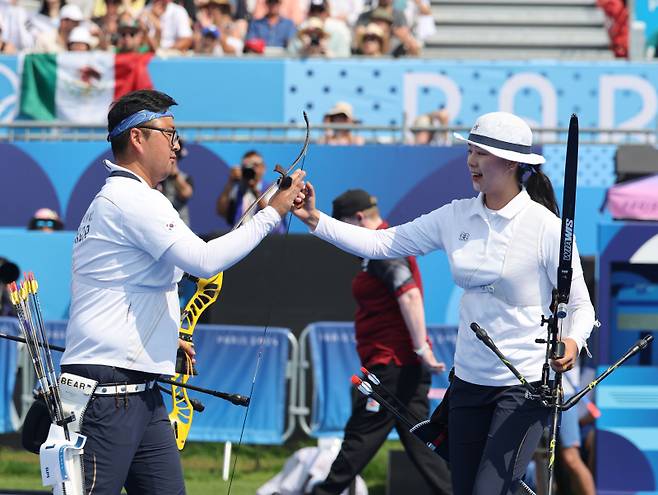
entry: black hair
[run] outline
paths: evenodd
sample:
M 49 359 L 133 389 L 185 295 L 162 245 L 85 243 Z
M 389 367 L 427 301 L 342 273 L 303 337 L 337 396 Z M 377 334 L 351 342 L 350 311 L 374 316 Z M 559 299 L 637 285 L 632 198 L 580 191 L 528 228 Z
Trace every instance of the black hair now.
M 249 150 L 243 154 L 242 159 L 248 158 L 252 156 L 257 156 L 262 157 L 262 155 L 257 151 L 253 149 L 251 150 Z
M 520 185 L 524 185 L 532 200 L 544 206 L 559 217 L 559 209 L 552 184 L 548 176 L 543 173 L 540 165 L 524 165 L 518 164 L 516 175 Z M 526 173 L 530 174 L 524 184 L 523 178 Z M 528 171 L 530 166 L 533 172 Z
M 141 110 L 146 110 L 154 112 L 164 112 L 177 103 L 173 98 L 166 94 L 155 90 L 139 90 L 126 94 L 112 104 L 108 113 L 108 133 L 122 121 L 127 117 Z M 128 146 L 130 132 L 125 132 L 111 140 L 111 146 L 114 155 L 121 154 Z
M 49 16 L 48 2 L 46 0 L 42 0 L 41 5 L 39 12 L 41 14 L 45 16 Z M 60 8 L 67 4 L 67 0 L 61 0 L 60 3 Z

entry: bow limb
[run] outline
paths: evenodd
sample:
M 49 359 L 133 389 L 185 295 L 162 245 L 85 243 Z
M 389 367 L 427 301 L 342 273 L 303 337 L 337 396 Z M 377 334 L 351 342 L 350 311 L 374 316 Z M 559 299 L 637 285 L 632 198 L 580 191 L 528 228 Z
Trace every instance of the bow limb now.
M 306 127 L 305 139 L 301 150 L 293 162 L 285 169 L 278 165 L 274 170 L 282 176 L 273 184 L 255 201 L 249 206 L 241 218 L 234 226 L 233 230 L 239 227 L 260 201 L 273 191 L 279 188 L 285 189 L 290 187 L 288 176 L 301 162 L 301 170 L 304 166 L 304 161 L 310 142 L 310 126 L 307 114 L 303 111 L 303 116 Z M 270 323 L 271 312 L 268 311 L 269 315 L 262 334 L 260 349 L 255 367 L 249 395 L 250 402 L 247 405 L 236 449 L 235 458 L 231 472 L 227 494 L 231 495 L 232 483 L 236 470 L 239 450 L 242 444 L 243 437 L 253 396 L 256 380 L 262 357 L 263 343 L 267 335 L 267 331 Z M 287 229 L 285 235 L 289 235 Z M 288 222 L 288 229 L 290 225 Z
M 303 146 L 295 160 L 285 170 L 278 166 L 274 170 L 282 176 L 278 180 L 272 184 L 254 201 L 250 205 L 244 212 L 240 219 L 235 224 L 231 230 L 234 230 L 241 226 L 244 222 L 253 212 L 261 201 L 265 198 L 267 198 L 283 184 L 286 177 L 295 169 L 306 154 L 310 143 L 310 126 L 307 114 L 303 111 L 303 116 L 306 128 L 305 140 Z
M 179 330 L 179 339 L 191 343 L 194 330 L 201 314 L 212 304 L 216 301 L 222 288 L 223 271 L 208 279 L 196 279 L 197 289 L 195 293 L 185 306 L 181 316 L 181 324 Z M 172 384 L 171 388 L 172 402 L 172 409 L 169 416 L 175 435 L 177 446 L 179 450 L 183 449 L 191 427 L 194 411 L 190 400 L 186 388 Z M 172 381 L 182 385 L 186 384 L 190 376 L 196 373 L 189 356 L 179 348 L 176 371 Z

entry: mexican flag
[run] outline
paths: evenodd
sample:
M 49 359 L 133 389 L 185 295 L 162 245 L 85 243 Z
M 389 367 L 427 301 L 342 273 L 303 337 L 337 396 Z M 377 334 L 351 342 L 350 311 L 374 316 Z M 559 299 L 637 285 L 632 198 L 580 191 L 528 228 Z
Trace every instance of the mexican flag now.
M 139 89 L 152 89 L 153 86 L 148 72 L 148 64 L 153 54 L 128 53 L 118 54 L 106 52 L 93 51 L 89 52 L 65 52 L 54 54 L 28 54 L 23 56 L 20 65 L 21 76 L 19 118 L 43 121 L 62 121 L 89 124 L 105 124 L 110 103 L 128 92 Z

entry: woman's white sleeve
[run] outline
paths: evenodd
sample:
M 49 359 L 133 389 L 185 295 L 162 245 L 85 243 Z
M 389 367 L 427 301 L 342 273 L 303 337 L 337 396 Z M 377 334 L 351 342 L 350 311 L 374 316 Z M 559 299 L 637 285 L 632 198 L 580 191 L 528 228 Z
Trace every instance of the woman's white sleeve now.
M 441 234 L 442 227 L 449 213 L 451 205 L 449 204 L 430 213 L 417 218 L 411 222 L 391 228 L 375 230 L 352 225 L 332 218 L 321 212 L 319 222 L 313 234 L 347 252 L 368 259 L 382 259 L 421 255 L 437 249 L 443 249 Z
M 206 243 L 190 231 L 188 235 L 176 241 L 163 255 L 163 259 L 190 274 L 202 278 L 209 278 L 222 271 L 228 269 L 252 251 L 269 232 L 282 220 L 274 208 L 268 207 L 259 212 L 248 222 L 237 229 Z

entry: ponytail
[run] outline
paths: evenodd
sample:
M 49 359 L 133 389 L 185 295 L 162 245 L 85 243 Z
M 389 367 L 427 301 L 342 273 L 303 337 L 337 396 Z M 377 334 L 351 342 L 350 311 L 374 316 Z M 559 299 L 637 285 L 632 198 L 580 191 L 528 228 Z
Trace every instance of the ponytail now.
M 531 199 L 547 208 L 557 216 L 559 216 L 559 211 L 553 187 L 549 178 L 542 171 L 539 165 L 533 165 L 519 164 L 517 171 L 517 178 L 520 184 L 524 185 Z

